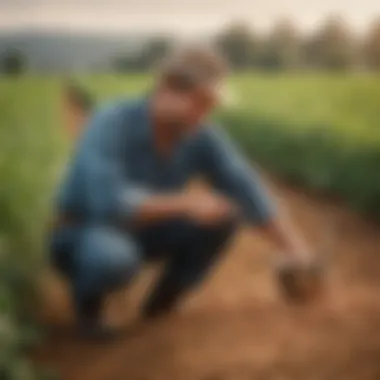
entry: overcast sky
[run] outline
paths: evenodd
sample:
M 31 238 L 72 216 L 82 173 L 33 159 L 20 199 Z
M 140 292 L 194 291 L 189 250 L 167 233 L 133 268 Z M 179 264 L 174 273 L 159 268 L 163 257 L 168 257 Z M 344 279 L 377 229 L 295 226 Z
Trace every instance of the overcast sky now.
M 261 29 L 266 29 L 279 18 L 290 17 L 303 29 L 312 29 L 319 25 L 323 18 L 332 13 L 342 15 L 352 26 L 360 31 L 364 30 L 375 16 L 380 16 L 380 0 L 0 0 L 0 29 L 34 26 L 49 29 L 60 29 L 121 31 L 140 30 L 149 31 L 164 30 L 187 34 L 199 32 L 212 31 L 233 20 L 244 20 Z

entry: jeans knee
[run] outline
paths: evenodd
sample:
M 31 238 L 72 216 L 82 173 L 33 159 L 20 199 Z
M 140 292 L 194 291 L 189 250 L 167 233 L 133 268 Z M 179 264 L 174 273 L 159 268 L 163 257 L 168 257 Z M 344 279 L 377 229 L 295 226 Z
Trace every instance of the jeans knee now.
M 97 228 L 87 231 L 83 237 L 78 254 L 78 259 L 76 267 L 77 271 L 76 275 L 79 283 L 83 284 L 88 292 L 94 291 L 104 292 L 118 286 L 120 286 L 130 281 L 130 280 L 138 270 L 141 262 L 141 254 L 138 245 L 129 237 L 116 231 L 101 228 Z

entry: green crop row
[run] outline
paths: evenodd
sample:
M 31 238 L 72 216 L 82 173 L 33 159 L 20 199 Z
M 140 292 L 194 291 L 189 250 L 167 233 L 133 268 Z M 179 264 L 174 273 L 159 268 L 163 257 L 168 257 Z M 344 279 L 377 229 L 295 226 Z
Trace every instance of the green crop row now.
M 250 114 L 238 113 L 224 113 L 221 118 L 229 128 L 230 134 L 239 143 L 250 158 L 259 162 L 266 170 L 283 178 L 288 181 L 306 188 L 337 196 L 342 199 L 354 209 L 375 217 L 380 217 L 380 177 L 378 173 L 380 162 L 380 150 L 378 146 L 373 144 L 356 145 L 345 139 L 339 134 L 329 129 L 304 129 L 295 131 L 290 128 L 285 128 L 283 123 L 254 116 Z
M 53 184 L 58 173 L 59 158 L 62 154 L 61 143 L 55 131 L 56 86 L 51 83 L 38 80 L 16 80 L 14 81 L 2 81 L 0 85 L 0 378 L 10 380 L 32 380 L 44 378 L 38 373 L 28 358 L 29 350 L 40 338 L 39 332 L 35 327 L 30 312 L 36 301 L 33 285 L 35 279 L 39 274 L 45 260 L 43 252 L 46 221 L 49 211 Z
M 239 77 L 232 82 L 240 99 L 236 107 L 223 111 L 219 116 L 220 120 L 252 159 L 259 161 L 262 166 L 271 172 L 307 188 L 338 196 L 353 208 L 371 216 L 380 217 L 380 177 L 377 172 L 380 164 L 380 82 L 378 77 L 365 75 L 326 75 L 314 76 L 301 76 Z

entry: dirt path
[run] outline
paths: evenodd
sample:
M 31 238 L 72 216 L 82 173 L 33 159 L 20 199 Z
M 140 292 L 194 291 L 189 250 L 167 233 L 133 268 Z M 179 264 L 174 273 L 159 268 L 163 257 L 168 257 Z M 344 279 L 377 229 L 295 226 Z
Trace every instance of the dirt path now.
M 380 380 L 380 228 L 363 221 L 339 207 L 307 196 L 283 186 L 275 185 L 274 190 L 288 205 L 296 219 L 304 228 L 310 239 L 317 241 L 325 229 L 335 226 L 335 256 L 331 268 L 328 300 L 309 308 L 298 308 L 285 305 L 277 293 L 268 263 L 268 244 L 259 237 L 242 230 L 225 259 L 202 288 L 186 300 L 176 315 L 143 328 L 135 333 L 107 346 L 98 346 L 78 341 L 69 336 L 53 336 L 37 353 L 38 360 L 56 367 L 65 380 L 288 380 Z M 69 319 L 69 305 L 58 280 L 50 280 L 46 288 L 50 306 L 46 315 L 50 319 Z M 144 281 L 151 276 L 147 273 L 134 294 L 137 299 L 146 286 Z M 119 294 L 115 314 L 122 314 L 125 304 Z

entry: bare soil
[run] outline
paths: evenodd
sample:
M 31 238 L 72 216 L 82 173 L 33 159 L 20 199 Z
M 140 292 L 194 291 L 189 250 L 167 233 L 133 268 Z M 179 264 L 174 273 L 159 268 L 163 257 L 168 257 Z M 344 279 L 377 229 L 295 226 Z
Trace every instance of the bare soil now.
M 272 184 L 273 191 L 287 206 L 296 220 L 316 247 L 320 247 L 328 231 L 332 232 L 334 253 L 328 270 L 326 297 L 317 303 L 306 307 L 286 304 L 279 294 L 273 274 L 270 255 L 271 247 L 260 235 L 243 228 L 222 261 L 203 286 L 183 300 L 178 312 L 150 325 L 131 327 L 132 333 L 112 343 L 100 345 L 81 341 L 70 333 L 52 333 L 35 354 L 37 362 L 55 368 L 65 380 L 331 380 L 380 380 L 380 227 L 365 221 L 336 204 L 309 196 L 281 184 Z M 50 273 L 44 281 L 44 294 L 45 306 L 41 309 L 43 318 L 50 322 L 70 322 L 72 315 L 67 289 L 63 281 Z M 121 292 L 113 297 L 107 310 L 110 317 L 126 321 L 134 312 L 155 272 L 149 268 L 139 279 L 133 290 Z

